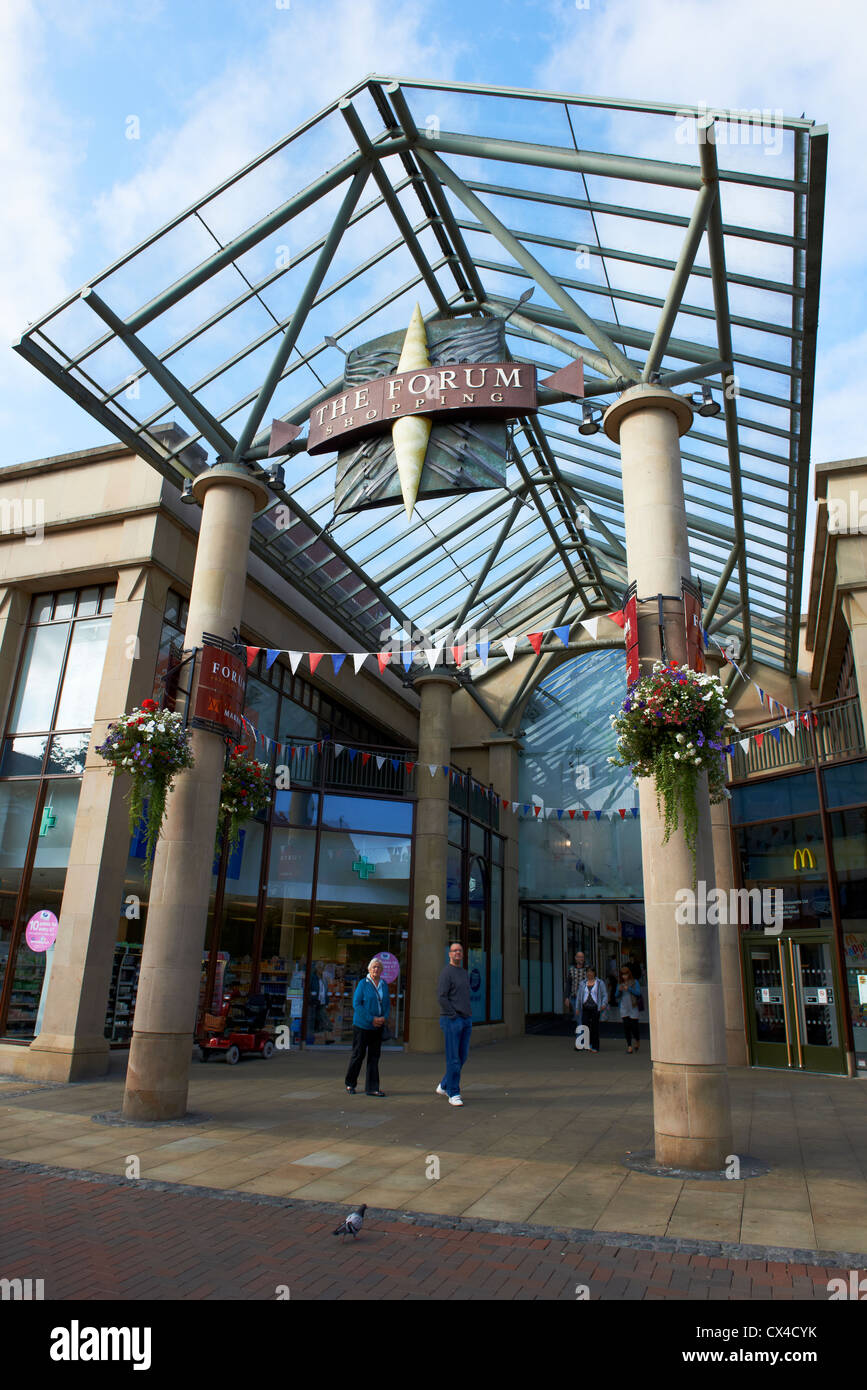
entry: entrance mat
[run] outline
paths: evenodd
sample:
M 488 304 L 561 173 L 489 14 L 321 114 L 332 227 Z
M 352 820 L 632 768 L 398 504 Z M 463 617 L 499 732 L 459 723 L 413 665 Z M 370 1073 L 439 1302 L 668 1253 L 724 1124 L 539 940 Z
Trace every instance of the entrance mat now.
M 662 1166 L 657 1163 L 654 1150 L 649 1149 L 629 1154 L 622 1160 L 625 1166 L 645 1175 L 686 1180 L 707 1180 L 718 1181 L 727 1179 L 733 1182 L 750 1178 L 767 1176 L 771 1171 L 770 1165 L 747 1155 L 731 1155 L 738 1160 L 738 1177 L 732 1176 L 727 1168 L 711 1171 L 695 1170 Z
M 505 1222 L 479 1218 L 439 1216 L 368 1206 L 365 1220 L 369 1229 L 378 1219 L 419 1227 L 482 1232 L 492 1234 L 560 1241 L 567 1243 L 708 1256 L 729 1259 L 783 1262 L 851 1270 L 867 1267 L 867 1253 L 751 1245 L 667 1237 L 653 1237 L 628 1233 Z M 344 1204 L 310 1201 L 143 1179 L 131 1180 L 124 1177 L 0 1158 L 0 1174 L 5 1170 L 42 1175 L 112 1187 L 135 1187 L 147 1190 L 291 1210 L 321 1213 L 330 1217 L 344 1218 L 351 1208 Z

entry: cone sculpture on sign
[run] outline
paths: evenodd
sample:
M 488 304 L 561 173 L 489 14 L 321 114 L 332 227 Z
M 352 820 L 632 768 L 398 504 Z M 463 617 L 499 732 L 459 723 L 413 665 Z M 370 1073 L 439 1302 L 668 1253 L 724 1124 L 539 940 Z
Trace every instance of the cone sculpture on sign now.
M 411 519 L 418 491 L 432 425 L 431 418 L 424 416 L 397 418 L 392 427 L 392 443 L 407 517 Z M 425 327 L 419 305 L 416 304 L 406 335 L 397 369 L 398 373 L 430 368 L 430 361 Z

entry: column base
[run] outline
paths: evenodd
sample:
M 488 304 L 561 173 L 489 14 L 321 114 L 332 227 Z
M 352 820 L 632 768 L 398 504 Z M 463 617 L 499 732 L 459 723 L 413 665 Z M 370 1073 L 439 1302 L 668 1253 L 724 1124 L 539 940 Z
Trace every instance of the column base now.
M 125 1119 L 158 1121 L 182 1118 L 186 1114 L 193 1039 L 190 1033 L 180 1035 L 134 1033 L 128 1066 L 122 1113 Z
M 729 1083 L 726 1069 L 718 1066 L 695 1066 L 656 1062 L 653 1066 L 653 1100 L 655 1157 L 659 1165 L 697 1170 L 718 1171 L 724 1168 L 733 1151 L 730 1123 Z
M 66 1083 L 100 1078 L 108 1074 L 110 1065 L 110 1050 L 108 1042 L 104 1037 L 80 1037 L 60 1035 L 47 1035 L 42 1033 L 27 1047 L 11 1044 L 0 1044 L 0 1071 L 34 1080 Z

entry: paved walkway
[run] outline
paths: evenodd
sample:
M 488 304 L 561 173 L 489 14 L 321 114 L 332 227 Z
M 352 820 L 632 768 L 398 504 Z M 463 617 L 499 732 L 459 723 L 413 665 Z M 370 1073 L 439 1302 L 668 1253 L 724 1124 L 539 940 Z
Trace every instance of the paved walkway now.
M 36 1172 L 0 1161 L 0 1272 L 5 1278 L 42 1279 L 45 1300 L 351 1300 L 448 1299 L 713 1301 L 720 1300 L 829 1300 L 828 1281 L 848 1275 L 841 1266 L 721 1257 L 688 1250 L 648 1249 L 625 1240 L 576 1240 L 574 1233 L 520 1234 L 434 1218 L 368 1211 L 361 1234 L 355 1242 L 332 1235 L 345 1212 L 324 1204 L 183 1189 L 157 1191 L 153 1185 L 97 1175 L 88 1177 Z
M 695 1181 L 653 1177 L 626 1169 L 624 1156 L 652 1146 L 648 1047 L 631 1057 L 612 1039 L 599 1054 L 577 1053 L 567 1039 L 532 1036 L 474 1050 L 465 1071 L 464 1108 L 453 1108 L 433 1093 L 443 1061 L 416 1054 L 388 1053 L 382 1069 L 386 1100 L 346 1095 L 342 1080 L 348 1054 L 333 1048 L 244 1061 L 233 1069 L 220 1062 L 191 1064 L 190 1105 L 203 1122 L 173 1126 L 114 1127 L 94 1122 L 93 1115 L 121 1109 L 122 1078 L 67 1086 L 40 1086 L 12 1077 L 0 1088 L 0 1159 L 119 1176 L 135 1171 L 142 1180 L 305 1201 L 369 1205 L 376 1209 L 601 1233 L 712 1242 L 787 1251 L 849 1253 L 854 1263 L 866 1265 L 867 1209 L 867 1088 L 862 1081 L 742 1069 L 731 1072 L 736 1150 L 770 1164 L 770 1174 L 745 1181 Z

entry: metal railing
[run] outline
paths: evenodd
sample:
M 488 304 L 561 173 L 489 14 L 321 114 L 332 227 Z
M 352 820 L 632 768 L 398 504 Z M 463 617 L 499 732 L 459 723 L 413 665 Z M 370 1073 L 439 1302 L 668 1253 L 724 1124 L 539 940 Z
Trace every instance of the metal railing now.
M 745 752 L 736 741 L 734 754 L 727 758 L 729 782 L 740 782 L 775 772 L 822 765 L 863 755 L 867 750 L 858 696 L 808 708 L 797 716 L 794 735 L 785 727 L 786 721 L 778 718 L 761 722 L 744 730 L 744 736 L 751 735 L 749 748 Z M 766 734 L 760 746 L 752 736 L 762 732 Z M 773 732 L 774 728 L 780 730 L 779 740 Z
M 287 758 L 292 787 L 316 790 L 341 789 L 407 797 L 414 797 L 416 769 L 408 770 L 407 763 L 414 763 L 417 755 L 413 750 L 364 744 L 349 739 L 338 754 L 333 740 L 323 741 L 318 752 L 315 743 L 306 746 L 299 739 L 294 756 Z

